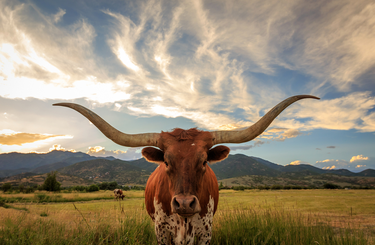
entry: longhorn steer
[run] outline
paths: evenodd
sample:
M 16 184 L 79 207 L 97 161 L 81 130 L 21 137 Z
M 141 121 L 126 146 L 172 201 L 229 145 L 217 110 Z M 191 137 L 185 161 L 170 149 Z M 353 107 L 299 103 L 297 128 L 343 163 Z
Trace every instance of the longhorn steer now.
M 222 145 L 212 148 L 215 145 L 225 143 L 241 143 L 250 141 L 262 133 L 283 110 L 293 103 L 301 99 L 308 98 L 320 99 L 310 95 L 297 95 L 284 100 L 273 108 L 257 122 L 248 128 L 241 131 L 219 131 L 211 132 L 194 129 L 184 130 L 178 128 L 171 132 L 149 133 L 132 135 L 123 133 L 114 128 L 93 112 L 82 106 L 71 103 L 59 103 L 53 105 L 69 107 L 79 112 L 92 122 L 102 133 L 117 144 L 129 147 L 155 146 L 143 148 L 142 154 L 148 161 L 160 164 L 148 179 L 145 192 L 145 200 L 147 212 L 155 223 L 155 230 L 159 244 L 193 244 L 196 237 L 199 244 L 210 244 L 212 220 L 217 208 L 219 196 L 217 178 L 207 162 L 213 163 L 223 160 L 228 156 L 230 149 Z

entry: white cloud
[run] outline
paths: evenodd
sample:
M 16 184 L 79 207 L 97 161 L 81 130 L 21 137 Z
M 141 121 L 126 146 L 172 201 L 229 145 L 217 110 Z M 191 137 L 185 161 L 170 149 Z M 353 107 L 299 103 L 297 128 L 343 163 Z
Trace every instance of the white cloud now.
M 252 144 L 248 144 L 232 145 L 227 146 L 229 147 L 231 151 L 242 150 L 248 150 L 254 147 L 264 145 L 262 144 L 269 143 L 264 141 L 258 140 L 252 141 L 254 143 Z
M 303 164 L 307 164 L 309 163 L 299 160 L 295 160 L 297 161 L 293 161 L 287 165 L 298 165 Z
M 358 156 L 354 156 L 349 160 L 351 161 L 342 160 L 328 159 L 320 161 L 316 161 L 315 166 L 324 169 L 347 169 L 354 172 L 362 171 L 369 168 L 375 169 L 375 160 L 369 157 L 365 157 L 362 155 L 356 155 Z M 357 164 L 359 160 L 361 164 Z
M 266 111 L 295 91 L 286 90 L 283 84 L 275 82 L 271 76 L 276 75 L 280 67 L 314 77 L 303 92 L 314 92 L 324 95 L 323 89 L 330 84 L 343 91 L 348 89 L 358 77 L 375 64 L 375 53 L 371 46 L 375 41 L 375 35 L 372 29 L 375 5 L 362 1 L 349 1 L 344 4 L 340 1 L 311 5 L 294 1 L 283 3 L 276 1 L 245 1 L 233 3 L 219 3 L 212 9 L 209 3 L 198 1 L 183 1 L 173 4 L 168 2 L 150 1 L 132 4 L 132 12 L 136 17 L 126 16 L 114 10 L 102 10 L 110 20 L 104 19 L 107 31 L 104 40 L 113 54 L 109 57 L 117 61 L 125 70 L 112 68 L 105 58 L 98 56 L 95 45 L 97 31 L 88 18 L 82 18 L 68 26 L 62 25 L 66 11 L 60 8 L 57 13 L 47 14 L 28 4 L 1 5 L 0 18 L 5 35 L 0 35 L 0 96 L 13 99 L 21 98 L 56 99 L 68 100 L 83 98 L 100 103 L 118 103 L 110 107 L 117 111 L 130 110 L 131 115 L 150 116 L 161 115 L 172 118 L 183 117 L 190 119 L 199 127 L 213 130 L 242 128 L 256 122 Z M 375 113 L 370 111 L 375 107 L 375 99 L 370 92 L 353 92 L 336 99 L 316 101 L 306 100 L 298 103 L 281 114 L 271 126 L 286 129 L 282 132 L 266 133 L 262 137 L 283 140 L 301 135 L 303 131 L 319 128 L 345 130 L 354 129 L 364 132 L 375 132 Z M 258 74 L 265 75 L 267 79 L 259 79 Z M 315 13 L 324 13 L 318 20 Z
M 294 107 L 299 109 L 287 110 L 284 114 L 296 118 L 311 118 L 311 120 L 306 122 L 302 127 L 306 130 L 316 129 L 318 128 L 340 130 L 346 130 L 355 129 L 362 132 L 371 132 L 375 131 L 375 117 L 373 112 L 369 113 L 375 106 L 375 97 L 371 96 L 371 92 L 354 92 L 339 98 L 328 100 L 322 100 L 317 103 L 312 103 L 309 101 L 302 101 Z
M 261 138 L 273 140 L 282 141 L 289 138 L 294 138 L 303 134 L 302 132 L 296 129 L 280 128 L 271 128 L 267 130 L 262 134 L 258 137 Z
M 49 151 L 53 151 L 55 150 L 60 151 L 64 151 L 77 152 L 73 149 L 68 150 L 64 148 L 60 145 L 56 144 L 55 144 L 49 149 Z
M 126 160 L 133 160 L 138 159 L 142 157 L 141 152 L 141 148 L 129 148 L 125 151 L 119 150 L 113 150 L 115 151 L 109 150 L 105 150 L 105 148 L 100 146 L 97 146 L 93 147 L 89 147 L 87 154 L 98 157 L 107 157 L 111 156 L 119 159 Z
M 59 9 L 59 10 L 53 17 L 54 22 L 57 23 L 59 22 L 66 13 L 66 10 L 64 10 L 60 8 Z
M 370 159 L 367 157 L 362 156 L 364 155 L 356 155 L 358 156 L 354 156 L 350 159 L 350 163 L 357 161 L 361 161 L 368 160 Z
M 35 149 L 45 145 L 49 144 L 54 141 L 60 139 L 70 139 L 74 136 L 66 135 L 54 135 L 50 134 L 30 133 L 18 132 L 8 129 L 4 129 L 0 131 L 0 152 L 11 152 L 15 151 L 22 152 L 29 152 Z

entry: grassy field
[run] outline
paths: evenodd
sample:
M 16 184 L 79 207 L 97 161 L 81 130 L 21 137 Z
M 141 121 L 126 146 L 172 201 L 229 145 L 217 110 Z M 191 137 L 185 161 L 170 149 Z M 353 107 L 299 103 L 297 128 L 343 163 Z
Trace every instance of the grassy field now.
M 220 194 L 219 208 L 214 218 L 213 237 L 212 244 L 375 244 L 375 190 L 290 190 L 270 191 L 248 190 L 244 191 L 222 190 Z M 153 225 L 145 210 L 142 191 L 127 191 L 125 200 L 118 203 L 111 198 L 112 193 L 102 191 L 93 193 L 77 193 L 55 194 L 65 199 L 75 200 L 75 202 L 47 203 L 42 204 L 37 202 L 11 203 L 14 208 L 24 208 L 24 210 L 0 207 L 0 244 L 156 244 Z M 15 198 L 20 197 L 33 199 L 34 194 L 0 194 L 2 198 Z M 102 198 L 102 200 L 92 200 Z

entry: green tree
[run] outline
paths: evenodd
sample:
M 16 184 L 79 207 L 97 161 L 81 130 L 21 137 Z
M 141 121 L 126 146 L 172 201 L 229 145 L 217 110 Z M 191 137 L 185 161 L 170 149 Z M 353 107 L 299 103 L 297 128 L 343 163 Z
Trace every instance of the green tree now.
M 109 188 L 109 183 L 107 182 L 101 182 L 103 183 L 99 183 L 98 185 L 101 190 L 108 190 Z
M 25 188 L 23 184 L 20 184 L 19 186 L 19 190 L 20 192 L 24 192 L 25 190 Z
M 341 186 L 331 183 L 326 183 L 322 186 L 326 189 L 339 189 L 340 187 Z
M 4 183 L 2 186 L 3 193 L 4 192 L 6 192 L 12 189 L 12 185 L 9 183 Z
M 52 191 L 60 191 L 60 187 L 61 185 L 56 179 L 56 172 L 50 172 L 52 173 L 48 173 L 43 185 L 42 184 L 42 188 L 43 190 Z
M 97 185 L 93 184 L 94 185 L 90 185 L 87 190 L 89 192 L 99 191 L 99 187 Z
M 116 181 L 112 181 L 114 182 L 109 182 L 108 184 L 108 188 L 109 190 L 113 190 L 118 188 L 118 185 Z

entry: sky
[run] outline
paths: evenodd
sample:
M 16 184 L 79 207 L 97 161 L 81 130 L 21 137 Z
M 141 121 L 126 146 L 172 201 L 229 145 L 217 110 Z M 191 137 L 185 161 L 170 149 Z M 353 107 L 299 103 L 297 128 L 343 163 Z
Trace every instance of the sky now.
M 202 1 L 198 0 L 180 1 L 106 1 L 92 0 L 36 1 L 0 0 L 0 153 L 17 152 L 48 152 L 52 150 L 80 151 L 96 156 L 112 156 L 127 160 L 141 158 L 141 148 L 128 148 L 117 145 L 108 139 L 85 118 L 72 109 L 52 106 L 56 102 L 71 102 L 80 104 L 95 112 L 116 128 L 129 134 L 168 131 L 178 127 L 185 129 L 196 127 L 203 130 L 235 130 L 252 125 L 276 104 L 293 95 L 306 94 L 317 96 L 320 100 L 306 99 L 296 102 L 281 113 L 264 133 L 252 141 L 240 144 L 227 144 L 232 153 L 258 157 L 282 165 L 308 164 L 325 169 L 348 169 L 356 172 L 375 167 L 375 2 L 335 0 L 329 1 L 252 1 Z

